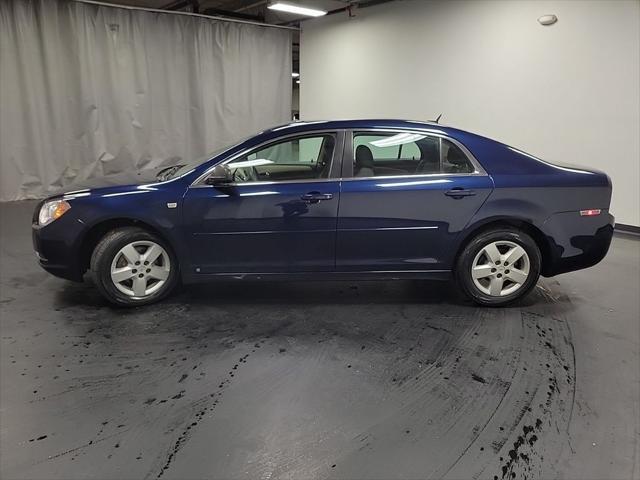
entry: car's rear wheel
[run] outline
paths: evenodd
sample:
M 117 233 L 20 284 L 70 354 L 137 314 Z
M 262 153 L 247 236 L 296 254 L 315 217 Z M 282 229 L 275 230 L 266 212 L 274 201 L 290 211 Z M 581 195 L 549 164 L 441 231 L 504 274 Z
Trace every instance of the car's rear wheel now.
M 91 259 L 91 268 L 97 288 L 104 297 L 113 304 L 124 306 L 134 306 L 148 304 L 159 300 L 169 294 L 176 284 L 178 276 L 178 263 L 168 245 L 159 237 L 143 229 L 135 227 L 123 227 L 109 232 L 103 237 L 94 250 Z
M 463 292 L 470 298 L 481 305 L 494 306 L 503 306 L 522 298 L 534 287 L 540 275 L 541 259 L 540 251 L 536 243 L 527 233 L 511 228 L 501 228 L 482 232 L 471 240 L 464 248 L 458 258 L 455 274 L 457 282 Z

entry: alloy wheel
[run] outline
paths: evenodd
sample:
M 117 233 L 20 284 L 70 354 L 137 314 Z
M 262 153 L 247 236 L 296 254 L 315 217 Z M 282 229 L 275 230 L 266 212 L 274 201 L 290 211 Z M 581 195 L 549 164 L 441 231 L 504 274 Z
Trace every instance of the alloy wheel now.
M 132 298 L 145 298 L 160 290 L 169 278 L 171 266 L 169 255 L 164 248 L 152 241 L 143 240 L 129 243 L 119 250 L 112 261 L 110 272 L 111 279 L 114 285 L 119 291 Z
M 507 241 L 495 241 L 483 247 L 473 260 L 471 268 L 471 276 L 476 287 L 482 292 L 490 296 L 499 297 L 510 295 L 520 289 L 528 279 L 530 271 L 530 262 L 529 257 L 524 248 L 515 242 Z

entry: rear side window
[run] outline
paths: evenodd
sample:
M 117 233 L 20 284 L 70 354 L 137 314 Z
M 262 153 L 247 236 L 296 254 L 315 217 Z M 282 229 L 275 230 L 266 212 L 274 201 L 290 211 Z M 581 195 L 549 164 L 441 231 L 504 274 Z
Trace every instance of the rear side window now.
M 475 170 L 471 162 L 461 149 L 451 141 L 414 132 L 391 133 L 355 132 L 353 139 L 353 152 L 354 177 L 368 177 L 406 175 L 445 174 L 456 174 L 473 173 Z
M 472 173 L 476 170 L 469 159 L 459 147 L 452 142 L 446 139 L 442 139 L 441 145 L 442 173 Z

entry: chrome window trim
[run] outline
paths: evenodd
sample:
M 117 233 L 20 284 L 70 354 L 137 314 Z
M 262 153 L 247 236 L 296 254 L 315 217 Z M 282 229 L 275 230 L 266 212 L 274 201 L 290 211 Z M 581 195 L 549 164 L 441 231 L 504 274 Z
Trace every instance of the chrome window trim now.
M 447 135 L 439 133 L 423 130 L 419 128 L 381 128 L 371 127 L 373 128 L 353 129 L 351 132 L 351 145 L 353 146 L 353 138 L 359 133 L 375 132 L 384 133 L 420 133 L 429 136 L 438 138 L 440 142 L 440 157 L 442 154 L 441 144 L 443 139 L 447 140 L 459 147 L 474 167 L 474 171 L 469 173 L 445 173 L 394 175 L 363 177 L 356 177 L 340 178 L 344 181 L 382 179 L 405 178 L 413 178 L 445 176 L 489 176 L 480 163 L 470 151 L 459 141 Z M 353 147 L 351 154 L 353 156 Z M 442 163 L 442 156 L 440 162 Z
M 344 130 L 336 129 L 325 129 L 314 131 L 293 133 L 279 137 L 275 139 L 268 140 L 252 147 L 245 149 L 230 157 L 214 165 L 209 168 L 195 180 L 191 184 L 188 188 L 218 188 L 212 185 L 208 185 L 203 182 L 206 178 L 217 165 L 224 165 L 265 146 L 283 142 L 291 138 L 305 138 L 312 137 L 316 135 L 333 134 L 336 139 L 336 144 L 332 153 L 331 163 L 329 166 L 329 173 L 330 175 L 337 158 L 337 153 L 339 148 L 342 156 L 341 144 L 339 146 L 340 133 L 344 133 Z M 314 183 L 334 181 L 340 181 L 341 179 L 336 177 L 334 178 L 330 178 L 272 181 L 236 182 L 225 184 L 224 187 L 235 187 L 249 185 L 264 185 L 294 183 Z
M 208 188 L 233 187 L 254 186 L 258 186 L 280 184 L 316 183 L 333 182 L 338 182 L 343 179 L 337 178 L 325 178 L 323 179 L 309 179 L 293 180 L 271 181 L 260 181 L 235 183 L 226 183 L 223 185 L 218 186 L 203 184 L 199 184 L 197 185 L 193 184 L 188 188 Z
M 350 155 L 353 155 L 353 137 L 356 132 L 409 133 L 419 133 L 450 141 L 460 148 L 474 166 L 474 172 L 468 173 L 444 173 L 393 175 L 366 177 L 347 177 L 341 176 L 322 179 L 308 179 L 296 180 L 231 183 L 224 185 L 231 187 L 283 184 L 312 183 L 373 180 L 381 180 L 415 178 L 453 177 L 470 176 L 489 176 L 480 163 L 464 144 L 448 135 L 418 128 L 381 128 L 372 127 L 355 130 L 326 129 L 301 133 L 301 132 L 288 134 L 281 137 L 263 142 L 255 146 L 243 150 L 219 163 L 224 165 L 252 151 L 273 143 L 284 141 L 289 138 L 312 136 L 318 134 L 335 134 L 338 139 L 342 132 L 345 138 L 343 143 L 345 149 L 350 136 L 351 150 Z M 218 188 L 204 183 L 205 179 L 217 164 L 208 169 L 190 184 L 189 188 Z M 336 145 L 332 157 L 332 164 L 330 168 L 330 173 L 333 169 L 334 163 L 339 160 L 338 155 L 342 156 L 344 162 L 345 152 L 337 153 L 341 146 Z
M 368 177 L 354 177 L 340 178 L 339 180 L 343 182 L 359 181 L 364 180 L 381 180 L 404 179 L 414 178 L 418 179 L 422 178 L 445 177 L 452 177 L 475 176 L 489 176 L 485 173 L 477 172 L 471 173 L 441 173 L 425 174 L 413 175 L 409 174 L 403 175 L 391 175 Z

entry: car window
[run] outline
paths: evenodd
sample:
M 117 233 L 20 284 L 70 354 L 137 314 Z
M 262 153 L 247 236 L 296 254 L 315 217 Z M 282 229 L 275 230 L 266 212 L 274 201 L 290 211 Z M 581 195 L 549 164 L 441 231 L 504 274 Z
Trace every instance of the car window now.
M 472 173 L 476 170 L 465 153 L 456 145 L 452 142 L 446 139 L 442 139 L 441 147 L 442 151 L 441 155 L 442 159 L 442 173 Z
M 366 145 L 372 152 L 374 160 L 382 161 L 380 160 L 389 161 L 404 159 L 418 159 L 420 156 L 420 152 L 414 141 L 411 141 L 411 138 L 405 138 L 403 143 L 391 142 L 392 136 L 357 134 L 354 138 L 354 150 L 360 145 Z
M 235 183 L 242 183 L 260 181 L 277 181 L 308 180 L 328 178 L 336 142 L 334 134 L 321 134 L 317 135 L 292 138 L 261 147 L 249 153 L 226 164 L 230 170 Z
M 353 137 L 354 167 L 354 177 L 392 176 L 397 175 L 409 175 L 470 173 L 474 172 L 474 167 L 468 158 L 457 145 L 448 140 L 413 132 L 395 133 L 386 133 L 356 132 Z

